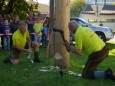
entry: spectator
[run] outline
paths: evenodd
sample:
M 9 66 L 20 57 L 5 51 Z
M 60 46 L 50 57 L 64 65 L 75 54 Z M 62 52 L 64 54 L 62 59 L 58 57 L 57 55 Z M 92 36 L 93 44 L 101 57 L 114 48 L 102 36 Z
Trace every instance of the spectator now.
M 7 56 L 9 57 L 5 58 L 4 63 L 6 63 L 10 62 L 15 65 L 19 63 L 19 57 L 22 51 L 24 51 L 28 53 L 31 53 L 32 51 L 32 47 L 34 51 L 34 62 L 41 62 L 41 60 L 39 58 L 39 52 L 38 43 L 34 42 L 31 42 L 31 39 L 30 39 L 28 30 L 26 29 L 27 27 L 26 23 L 24 21 L 20 21 L 18 30 L 14 32 L 14 34 L 12 38 L 13 40 L 13 48 L 12 46 L 13 55 L 11 56 Z
M 46 17 L 45 21 L 43 22 L 46 23 L 46 27 L 49 28 L 50 22 L 50 17 Z
M 12 33 L 14 33 L 18 28 L 19 23 L 20 19 L 19 21 L 19 16 L 17 15 L 15 15 L 13 20 L 14 21 L 10 23 L 12 24 L 10 24 L 12 29 Z
M 7 14 L 4 16 L 4 20 L 8 20 L 9 24 L 11 21 L 10 16 L 11 15 Z
M 7 19 L 10 26 L 10 16 L 11 15 L 7 14 L 5 15 L 4 16 L 4 17 L 2 21 L 2 25 L 6 24 L 5 23 L 5 19 L 6 21 Z M 2 48 L 4 51 L 4 46 L 3 37 L 5 36 L 1 36 L 1 42 Z M 2 33 L 2 28 L 1 31 Z
M 2 33 L 4 34 L 3 39 L 3 49 L 6 50 L 10 50 L 10 35 L 7 35 L 11 33 L 11 27 L 9 23 L 8 24 L 8 20 L 4 20 L 5 23 L 2 25 Z
M 35 33 L 34 28 L 33 30 L 33 26 L 36 22 L 35 19 L 33 15 L 33 12 L 29 12 L 28 14 L 28 18 L 26 18 L 26 21 L 28 25 L 28 29 L 29 33 Z M 34 41 L 35 40 L 35 36 L 36 35 L 32 34 L 31 34 L 30 38 L 31 36 L 31 41 Z
M 0 33 L 2 33 L 2 29 L 3 21 L 2 15 L 0 15 Z M 1 36 L 1 40 L 2 50 L 3 48 L 3 36 Z
M 100 26 L 103 26 L 103 23 L 101 21 Z
M 48 44 L 50 36 L 51 31 L 50 28 L 50 17 L 47 16 L 44 22 L 45 24 L 46 22 L 47 34 L 47 44 Z
M 69 25 L 69 30 L 74 34 L 76 45 L 75 43 L 75 47 L 70 45 L 70 47 L 68 41 L 64 42 L 64 44 L 66 47 L 67 48 L 76 54 L 80 56 L 82 52 L 83 49 L 86 54 L 87 54 L 88 58 L 88 59 L 84 68 L 82 75 L 83 78 L 95 79 L 98 78 L 108 78 L 113 80 L 114 81 L 115 81 L 115 77 L 111 68 L 106 69 L 105 71 L 101 71 L 97 70 L 98 65 L 106 58 L 109 52 L 109 50 L 103 41 L 98 37 L 96 33 L 87 27 L 83 27 L 79 26 L 75 20 L 71 20 L 73 21 L 70 21 L 68 27 Z
M 15 15 L 13 20 L 14 21 L 10 23 L 12 29 L 12 33 L 13 33 L 18 29 L 19 21 L 20 23 L 19 16 L 17 15 Z M 10 43 L 11 49 L 12 47 L 12 37 L 11 35 Z
M 48 30 L 46 26 L 48 25 L 45 23 L 43 23 L 42 36 L 42 47 L 45 47 L 43 48 L 47 47 L 47 31 L 48 33 L 47 29 Z
M 1 33 L 1 28 L 3 23 L 3 19 L 1 15 L 0 16 L 0 31 Z
M 36 22 L 33 27 L 36 34 L 35 39 L 36 43 L 37 41 L 39 45 L 40 45 L 42 33 L 41 32 L 43 27 L 41 23 L 39 23 L 39 18 L 36 18 Z

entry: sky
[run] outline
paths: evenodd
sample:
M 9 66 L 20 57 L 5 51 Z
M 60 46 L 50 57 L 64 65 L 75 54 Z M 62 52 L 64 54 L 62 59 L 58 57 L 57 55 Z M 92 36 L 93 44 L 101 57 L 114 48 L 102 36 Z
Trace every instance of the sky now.
M 49 1 L 51 0 L 36 0 L 39 2 L 37 3 L 40 3 L 44 4 L 49 5 Z

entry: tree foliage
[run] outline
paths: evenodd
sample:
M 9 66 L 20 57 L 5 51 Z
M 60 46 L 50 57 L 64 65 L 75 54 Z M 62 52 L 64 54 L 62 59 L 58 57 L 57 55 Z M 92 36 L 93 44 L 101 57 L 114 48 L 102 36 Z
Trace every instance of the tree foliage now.
M 71 3 L 71 7 L 70 5 L 71 9 L 70 13 L 71 12 L 70 14 L 72 18 L 73 17 L 77 16 L 77 18 L 80 14 L 83 9 L 84 11 L 84 9 L 86 6 L 86 1 L 84 0 L 73 0 Z
M 0 13 L 3 17 L 5 14 L 10 14 L 12 18 L 14 15 L 19 15 L 20 19 L 25 19 L 26 15 L 29 11 L 31 11 L 35 13 L 39 13 L 38 10 L 34 10 L 38 8 L 38 3 L 34 4 L 30 4 L 25 1 L 27 0 L 0 0 Z

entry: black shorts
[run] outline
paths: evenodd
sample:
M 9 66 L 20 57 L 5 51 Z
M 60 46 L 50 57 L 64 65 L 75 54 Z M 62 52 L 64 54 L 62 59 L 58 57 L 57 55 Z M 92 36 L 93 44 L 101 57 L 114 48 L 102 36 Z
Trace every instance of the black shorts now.
M 12 47 L 13 57 L 15 59 L 19 59 L 20 55 L 22 51 L 17 49 L 18 48 Z M 28 45 L 27 42 L 24 48 L 27 49 L 30 47 Z

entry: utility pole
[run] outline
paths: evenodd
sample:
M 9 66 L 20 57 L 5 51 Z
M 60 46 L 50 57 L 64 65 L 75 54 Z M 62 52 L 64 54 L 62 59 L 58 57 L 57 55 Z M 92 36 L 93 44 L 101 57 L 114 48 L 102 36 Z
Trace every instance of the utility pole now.
M 106 5 L 106 0 L 104 0 L 104 4 Z
M 95 0 L 96 10 L 97 20 L 98 26 L 99 24 L 99 8 L 97 0 Z

